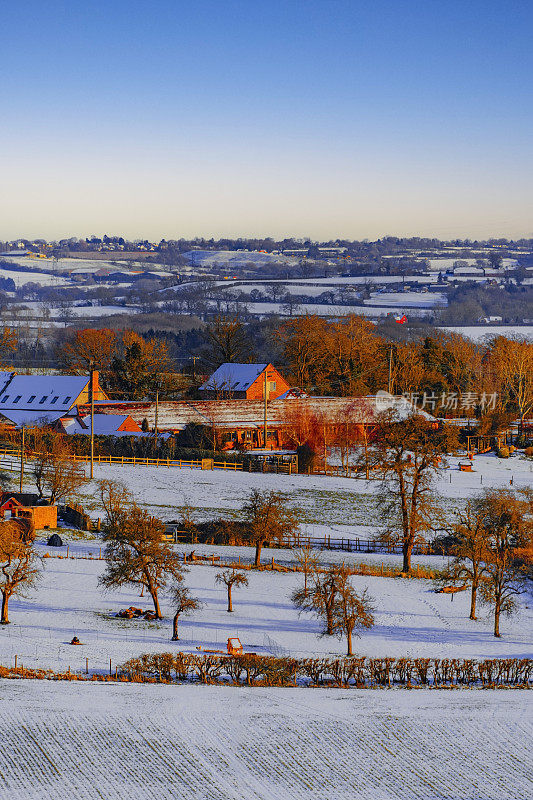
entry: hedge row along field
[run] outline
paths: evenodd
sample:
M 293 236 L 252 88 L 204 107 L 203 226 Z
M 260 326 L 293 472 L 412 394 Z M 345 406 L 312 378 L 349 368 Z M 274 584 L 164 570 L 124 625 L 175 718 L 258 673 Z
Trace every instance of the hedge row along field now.
M 50 670 L 0 666 L 0 678 L 66 681 L 111 681 L 145 683 L 165 683 L 198 682 L 202 684 L 222 684 L 239 686 L 368 688 L 393 687 L 413 688 L 419 686 L 438 688 L 461 686 L 489 688 L 513 687 L 530 688 L 533 681 L 533 659 L 489 659 L 478 661 L 472 659 L 386 658 L 357 657 L 294 659 L 289 657 L 279 658 L 252 654 L 237 656 L 196 655 L 179 652 L 173 653 L 146 654 L 133 658 L 116 668 L 114 675 L 98 673 L 88 674 L 70 671 L 56 672 Z
M 405 687 L 427 686 L 440 687 L 465 686 L 492 688 L 507 686 L 529 688 L 533 677 L 533 659 L 490 659 L 479 661 L 470 659 L 388 658 L 371 658 L 361 657 L 300 659 L 268 657 L 255 655 L 225 656 L 187 654 L 175 653 L 145 654 L 131 659 L 118 668 L 118 675 L 123 679 L 140 682 L 180 682 L 194 680 L 204 684 L 223 683 L 252 686 L 318 686 L 367 688 L 400 686 Z

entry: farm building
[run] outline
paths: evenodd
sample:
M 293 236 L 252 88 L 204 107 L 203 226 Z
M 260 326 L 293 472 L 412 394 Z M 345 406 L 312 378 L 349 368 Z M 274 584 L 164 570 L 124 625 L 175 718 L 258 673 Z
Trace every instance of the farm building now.
M 142 433 L 141 427 L 133 420 L 129 414 L 111 414 L 95 413 L 93 419 L 94 435 L 107 436 L 120 436 L 137 435 Z M 90 435 L 91 431 L 91 418 L 89 413 L 83 416 L 77 415 L 72 416 L 68 415 L 60 418 L 55 424 L 55 428 L 70 435 L 82 434 L 80 435 Z
M 266 385 L 267 399 L 273 400 L 285 393 L 290 389 L 289 385 L 277 370 L 270 364 L 223 363 L 199 389 L 201 395 L 207 399 L 242 399 L 255 400 L 264 399 Z
M 263 400 L 239 400 L 171 401 L 158 403 L 158 428 L 159 432 L 178 433 L 191 424 L 203 425 L 209 430 L 217 447 L 252 449 L 293 449 L 303 436 L 303 429 L 311 424 L 325 425 L 329 430 L 347 428 L 355 435 L 375 426 L 378 414 L 383 410 L 383 403 L 376 402 L 376 397 L 303 397 L 298 399 L 276 399 L 268 402 L 266 412 L 267 439 L 264 438 L 265 418 L 265 405 Z M 151 431 L 155 425 L 156 405 L 152 402 L 105 402 L 97 404 L 99 414 L 128 414 L 139 425 L 146 418 Z M 391 398 L 389 406 L 406 415 L 413 413 L 413 408 L 406 398 Z M 81 414 L 87 414 L 86 406 L 79 409 Z M 434 418 L 424 412 L 420 412 L 429 419 Z
M 46 424 L 53 423 L 77 405 L 90 402 L 91 389 L 89 376 L 63 375 L 21 375 L 14 372 L 0 372 L 0 414 L 7 422 L 16 426 Z M 94 371 L 93 378 L 94 401 L 99 402 L 109 399 L 100 386 L 98 372 Z
M 9 518 L 13 519 L 28 520 L 34 529 L 48 529 L 57 527 L 57 505 L 37 504 L 37 495 L 21 493 L 13 493 L 3 492 L 0 496 L 0 518 L 4 519 Z

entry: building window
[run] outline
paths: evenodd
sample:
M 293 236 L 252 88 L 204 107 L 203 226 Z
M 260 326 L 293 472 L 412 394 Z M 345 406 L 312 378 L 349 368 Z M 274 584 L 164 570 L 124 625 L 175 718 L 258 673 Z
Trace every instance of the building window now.
M 70 396 L 66 396 L 64 400 L 64 404 L 66 404 L 70 402 L 71 401 L 71 397 Z
M 16 396 L 13 402 L 16 403 L 18 403 L 20 401 L 21 397 L 21 395 L 17 395 L 19 396 Z
M 47 394 L 46 396 L 42 396 L 39 402 L 40 402 L 40 404 L 46 403 L 45 402 L 48 398 Z
M 33 395 L 29 397 L 28 402 L 28 403 L 32 403 L 35 399 L 36 397 L 37 396 Z
M 277 383 L 275 381 L 271 381 L 269 384 L 269 390 L 271 391 L 275 391 L 277 387 Z
M 56 396 L 51 400 L 51 404 L 55 404 L 58 401 L 59 397 L 60 396 Z
M 2 399 L 1 402 L 3 403 L 7 402 L 7 401 L 9 397 L 9 395 L 5 395 Z

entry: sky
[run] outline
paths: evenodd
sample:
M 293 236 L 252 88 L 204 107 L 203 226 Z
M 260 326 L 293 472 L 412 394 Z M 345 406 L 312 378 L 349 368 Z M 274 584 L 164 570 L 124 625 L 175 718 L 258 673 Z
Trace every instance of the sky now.
M 533 236 L 533 92 L 532 3 L 497 0 L 226 0 L 77 1 L 7 0 L 2 6 L 2 40 L 0 51 L 0 239 L 112 235 L 154 240 L 199 236 L 253 236 L 372 239 L 388 234 L 470 238 Z

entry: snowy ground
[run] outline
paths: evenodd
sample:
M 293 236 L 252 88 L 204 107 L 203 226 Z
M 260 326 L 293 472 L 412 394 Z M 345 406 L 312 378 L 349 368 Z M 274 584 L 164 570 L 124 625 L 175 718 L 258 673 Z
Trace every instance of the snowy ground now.
M 127 587 L 104 594 L 96 582 L 105 565 L 103 560 L 71 558 L 44 558 L 42 580 L 29 596 L 10 600 L 11 625 L 0 628 L 0 664 L 11 666 L 17 654 L 19 664 L 40 668 L 84 670 L 87 657 L 90 670 L 102 671 L 108 669 L 109 659 L 115 665 L 143 652 L 181 649 L 194 652 L 196 647 L 223 648 L 229 636 L 238 636 L 248 652 L 276 654 L 286 651 L 293 655 L 309 657 L 315 654 L 345 654 L 345 642 L 329 637 L 321 637 L 318 621 L 309 615 L 299 616 L 290 599 L 291 593 L 302 581 L 302 575 L 274 571 L 248 572 L 249 586 L 233 590 L 234 614 L 227 614 L 225 588 L 214 583 L 218 568 L 205 564 L 192 564 L 186 578 L 192 594 L 201 600 L 203 608 L 180 622 L 180 643 L 171 643 L 171 605 L 163 594 L 161 604 L 165 619 L 160 621 L 122 620 L 113 615 L 119 610 L 130 606 L 151 607 L 151 598 L 140 598 L 137 588 Z M 523 597 L 517 615 L 502 622 L 503 638 L 493 638 L 490 617 L 481 608 L 478 622 L 470 621 L 468 592 L 451 595 L 434 593 L 431 580 L 386 578 L 357 575 L 352 578 L 354 587 L 360 592 L 367 587 L 375 603 L 375 627 L 354 642 L 355 653 L 371 656 L 453 657 L 528 657 L 533 653 L 533 604 L 530 597 Z M 70 556 L 83 554 L 90 550 L 98 556 L 99 545 L 78 543 L 69 547 Z M 66 550 L 37 545 L 41 554 Z M 83 644 L 81 648 L 68 644 L 75 634 Z M 201 548 L 188 545 L 177 549 L 200 552 Z M 235 552 L 220 549 L 222 560 Z M 263 561 L 268 562 L 273 551 L 265 551 Z M 283 553 L 274 552 L 278 563 L 283 560 Z M 323 552 L 323 560 L 329 560 L 330 552 Z
M 0 721 L 6 734 L 0 753 L 0 800 L 103 800 L 140 800 L 188 798 L 192 800 L 438 800 L 528 800 L 533 794 L 529 744 L 532 731 L 532 696 L 524 691 L 348 691 L 114 684 L 62 684 L 34 681 L 1 681 Z
M 188 505 L 198 510 L 199 521 L 219 516 L 230 516 L 245 503 L 252 489 L 280 491 L 288 496 L 290 502 L 298 511 L 304 535 L 329 535 L 336 538 L 374 538 L 379 526 L 374 495 L 379 482 L 356 478 L 271 474 L 167 468 L 99 465 L 95 466 L 95 479 L 115 479 L 124 482 L 139 502 L 146 506 L 153 514 L 166 521 L 179 518 L 183 506 Z M 533 484 L 533 461 L 517 454 L 508 459 L 500 459 L 492 454 L 474 456 L 472 473 L 459 472 L 457 464 L 462 458 L 449 458 L 449 469 L 444 470 L 437 486 L 440 493 L 451 508 L 478 491 L 491 487 L 509 487 L 512 479 L 514 488 Z M 84 489 L 84 504 L 96 517 L 99 512 L 96 484 L 88 484 Z
M 103 800 L 187 798 L 194 800 L 481 800 L 526 800 L 533 796 L 533 776 L 530 765 L 531 693 L 521 690 L 364 690 L 255 688 L 0 681 L 0 723 L 6 733 L 0 753 L 0 800 Z M 104 595 L 97 582 L 105 563 L 96 559 L 101 545 L 96 539 L 69 544 L 70 559 L 44 558 L 42 581 L 28 596 L 10 600 L 11 625 L 0 628 L 0 664 L 43 667 L 80 671 L 103 672 L 139 653 L 224 647 L 227 636 L 239 636 L 248 652 L 297 655 L 344 654 L 345 642 L 319 637 L 318 621 L 307 615 L 298 616 L 289 598 L 302 576 L 269 571 L 248 573 L 250 585 L 234 591 L 234 614 L 227 614 L 225 591 L 215 583 L 216 567 L 192 564 L 185 581 L 204 608 L 180 622 L 180 643 L 171 642 L 170 604 L 162 597 L 163 621 L 121 620 L 112 615 L 119 609 L 132 605 L 150 608 L 150 602 L 130 587 Z M 502 620 L 502 639 L 495 639 L 483 608 L 476 623 L 468 619 L 468 594 L 435 595 L 430 581 L 354 576 L 356 590 L 368 589 L 375 602 L 376 626 L 353 642 L 356 654 L 424 657 L 531 657 L 533 650 L 533 601 L 522 597 L 516 617 Z M 178 508 L 188 502 L 207 516 L 237 511 L 253 487 L 286 491 L 308 520 L 303 530 L 370 534 L 375 528 L 374 483 L 351 479 L 96 465 L 96 479 L 113 477 L 125 481 L 140 501 L 162 518 L 174 518 Z M 474 458 L 474 474 L 458 473 L 455 459 L 440 481 L 440 492 L 453 505 L 483 486 L 530 485 L 532 464 L 520 456 L 503 461 L 489 455 Z M 397 557 L 322 552 L 323 560 L 398 562 Z M 232 557 L 251 557 L 251 548 L 193 547 L 197 550 Z M 289 561 L 294 556 L 290 551 L 264 551 L 264 560 Z M 96 485 L 88 485 L 84 504 L 97 513 Z M 65 552 L 38 543 L 38 552 Z M 422 557 L 418 560 L 439 566 L 443 559 Z M 78 648 L 67 644 L 75 634 L 83 644 Z
M 5 278 L 12 278 L 17 289 L 30 282 L 38 284 L 42 286 L 51 286 L 56 288 L 72 284 L 70 280 L 52 273 L 30 272 L 23 272 L 15 270 L 10 270 L 6 268 L 0 268 L 0 277 Z M 34 269 L 39 265 L 34 261 L 30 266 Z
M 498 336 L 526 338 L 533 340 L 533 325 L 485 325 L 481 326 L 448 326 L 441 329 L 452 333 L 456 333 L 477 341 L 482 341 L 487 338 Z
M 367 306 L 402 306 L 402 308 L 432 308 L 436 306 L 447 306 L 447 298 L 445 294 L 436 292 L 428 293 L 406 292 L 375 292 L 371 294 L 371 298 L 364 301 Z

